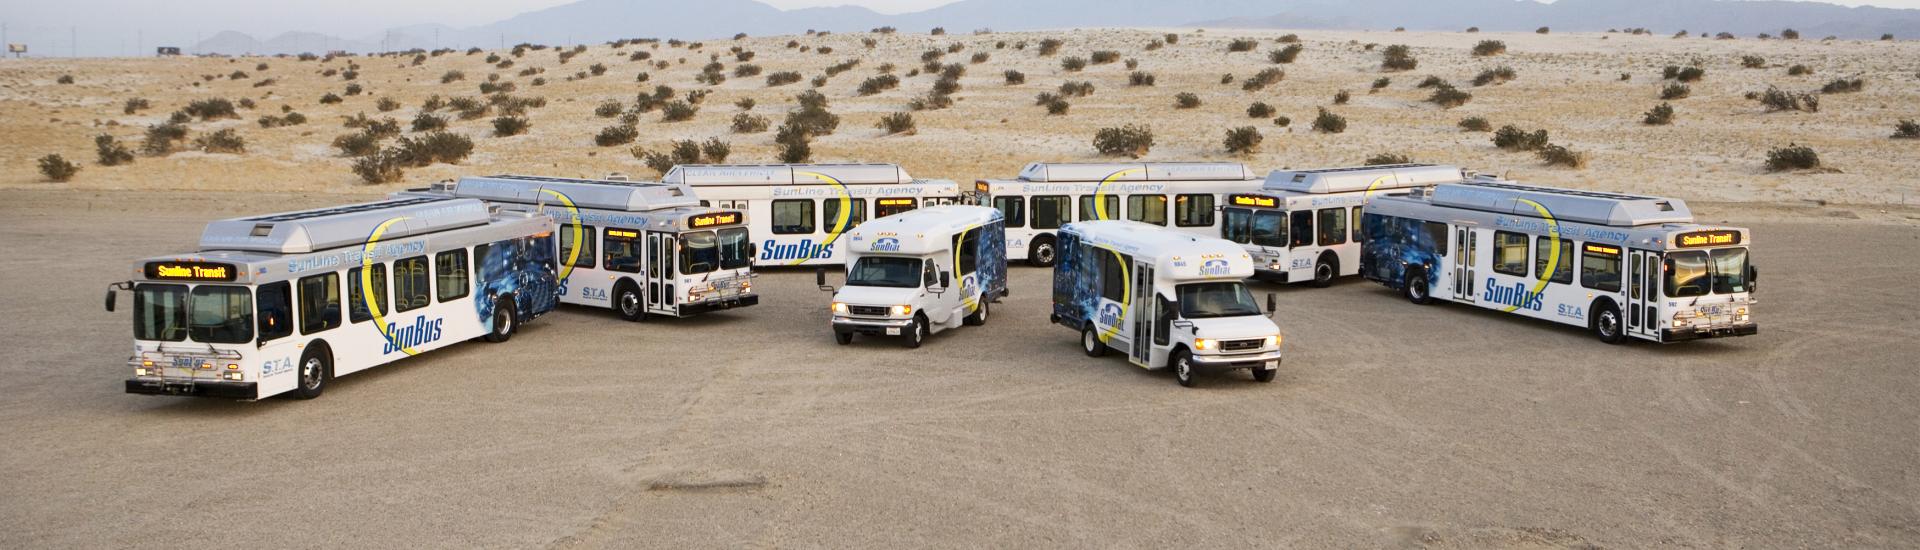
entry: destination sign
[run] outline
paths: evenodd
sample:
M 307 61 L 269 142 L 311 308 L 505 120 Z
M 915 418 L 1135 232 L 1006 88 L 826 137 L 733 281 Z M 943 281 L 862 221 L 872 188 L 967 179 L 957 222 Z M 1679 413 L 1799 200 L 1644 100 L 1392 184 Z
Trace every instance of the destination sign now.
M 1736 230 L 1718 230 L 1716 231 L 1702 231 L 1686 233 L 1678 235 L 1674 243 L 1676 247 L 1687 248 L 1741 244 L 1741 233 Z
M 1277 206 L 1277 199 L 1271 196 L 1243 194 L 1236 194 L 1230 196 L 1229 200 L 1230 204 L 1238 206 L 1271 207 Z
M 1585 251 L 1591 253 L 1610 255 L 1617 255 L 1621 252 L 1619 248 L 1608 246 L 1589 243 L 1583 246 Z
M 144 270 L 147 279 L 193 281 L 219 281 L 226 282 L 235 280 L 237 274 L 234 266 L 229 264 L 205 262 L 148 262 Z
M 613 229 L 609 229 L 604 232 L 607 237 L 624 238 L 638 238 L 638 232 L 631 230 Z
M 688 226 L 694 228 L 700 228 L 721 225 L 731 225 L 741 223 L 741 218 L 739 212 L 719 212 L 692 216 L 688 220 Z
M 976 191 L 983 193 L 986 193 L 990 191 L 990 185 L 985 181 L 976 181 Z
M 911 198 L 897 198 L 893 199 L 878 199 L 877 204 L 880 206 L 911 206 L 915 204 L 915 200 Z

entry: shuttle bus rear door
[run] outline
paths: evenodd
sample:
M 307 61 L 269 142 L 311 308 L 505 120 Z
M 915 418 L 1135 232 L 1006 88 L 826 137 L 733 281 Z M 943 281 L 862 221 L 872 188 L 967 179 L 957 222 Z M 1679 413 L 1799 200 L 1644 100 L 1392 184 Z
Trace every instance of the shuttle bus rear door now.
M 1154 272 L 1152 263 L 1136 262 L 1131 290 L 1132 311 L 1128 312 L 1128 322 L 1133 326 L 1129 360 L 1136 365 L 1151 367 L 1153 334 L 1156 327 L 1154 321 L 1158 316 L 1153 290 Z

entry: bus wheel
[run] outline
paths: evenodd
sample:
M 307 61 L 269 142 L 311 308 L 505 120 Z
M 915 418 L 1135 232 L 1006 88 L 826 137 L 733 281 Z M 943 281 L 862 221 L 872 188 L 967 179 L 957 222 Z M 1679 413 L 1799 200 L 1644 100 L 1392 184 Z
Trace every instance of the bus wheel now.
M 907 347 L 917 349 L 922 345 L 929 334 L 929 329 L 928 322 L 924 316 L 916 316 L 913 321 L 910 328 L 910 333 L 907 337 Z
M 1253 377 L 1257 382 L 1266 383 L 1272 382 L 1276 377 L 1278 369 L 1272 369 L 1254 368 L 1253 371 Z
M 1410 302 L 1420 305 L 1425 305 L 1431 303 L 1430 287 L 1426 275 L 1418 271 L 1408 274 L 1404 283 L 1403 293 Z
M 1194 387 L 1195 383 L 1191 358 L 1188 351 L 1182 349 L 1175 352 L 1169 361 L 1173 367 L 1176 380 L 1183 387 Z
M 1337 259 L 1323 258 L 1315 264 L 1314 275 L 1312 282 L 1313 286 L 1320 288 L 1325 288 L 1331 285 L 1338 271 Z
M 492 323 L 494 328 L 484 337 L 487 342 L 499 343 L 508 341 L 517 329 L 517 316 L 511 295 L 494 297 Z
M 1107 348 L 1104 343 L 1099 340 L 1096 333 L 1091 325 L 1083 329 L 1082 336 L 1083 352 L 1090 357 L 1103 357 L 1107 352 Z
M 319 397 L 324 391 L 327 383 L 332 377 L 331 362 L 330 355 L 324 346 L 311 346 L 302 356 L 298 373 L 299 379 L 292 395 L 299 399 L 311 399 Z
M 973 313 L 964 318 L 963 322 L 967 325 L 976 326 L 980 326 L 986 324 L 989 314 L 989 305 L 986 300 L 982 299 L 978 302 L 978 309 Z
M 647 315 L 638 287 L 631 283 L 624 283 L 616 290 L 615 303 L 616 309 L 623 319 L 632 322 L 646 321 Z
M 1622 328 L 1621 315 L 1616 307 L 1609 303 L 1601 305 L 1594 317 L 1592 329 L 1600 341 L 1609 344 L 1620 344 L 1626 339 Z
M 854 334 L 850 332 L 835 332 L 835 342 L 839 345 L 850 345 L 854 339 Z
M 1057 257 L 1057 252 L 1054 238 L 1044 236 L 1034 240 L 1029 251 L 1028 264 L 1037 267 L 1050 267 L 1054 265 Z

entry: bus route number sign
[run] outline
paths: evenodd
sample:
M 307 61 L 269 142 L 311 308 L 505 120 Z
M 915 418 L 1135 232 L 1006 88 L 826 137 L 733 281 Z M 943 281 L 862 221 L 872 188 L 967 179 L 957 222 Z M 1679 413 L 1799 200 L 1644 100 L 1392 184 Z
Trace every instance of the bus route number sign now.
M 230 282 L 236 279 L 236 269 L 230 264 L 206 262 L 150 262 L 145 265 L 144 273 L 147 278 L 155 280 L 210 281 Z
M 1716 231 L 1702 231 L 1680 234 L 1674 242 L 1678 247 L 1685 248 L 1731 245 L 1741 244 L 1741 235 L 1739 231 L 1729 230 L 1718 230 Z

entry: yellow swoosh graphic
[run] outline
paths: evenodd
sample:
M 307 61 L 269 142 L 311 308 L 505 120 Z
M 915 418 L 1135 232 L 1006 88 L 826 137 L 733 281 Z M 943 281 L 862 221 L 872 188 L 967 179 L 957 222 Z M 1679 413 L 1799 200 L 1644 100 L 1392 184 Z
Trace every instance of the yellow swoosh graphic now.
M 558 191 L 542 188 L 541 192 L 554 196 L 566 206 L 571 218 L 570 224 L 572 233 L 572 240 L 574 244 L 566 260 L 562 265 L 559 275 L 559 280 L 565 281 L 570 274 L 583 246 L 581 242 L 583 235 L 580 215 L 578 209 L 568 196 Z
M 1557 225 L 1557 221 L 1548 209 L 1535 201 L 1522 198 L 1516 200 L 1532 206 L 1546 221 L 1550 238 L 1550 251 L 1547 264 L 1540 274 L 1539 279 L 1531 291 L 1537 296 L 1547 285 L 1558 264 L 1561 246 Z M 1518 305 L 1509 305 L 1501 311 L 1506 312 L 1512 312 L 1518 309 Z M 1526 301 L 1523 296 L 1522 303 Z
M 844 184 L 838 180 L 828 175 L 812 172 L 796 172 L 797 174 L 815 177 L 829 183 L 835 188 L 838 195 L 839 206 L 834 227 L 830 230 L 827 240 L 820 246 L 829 247 L 833 245 L 847 227 L 850 220 L 851 208 L 850 194 Z M 813 258 L 798 258 L 787 265 L 799 265 Z
M 382 222 L 370 234 L 363 248 L 361 272 L 362 296 L 367 299 L 367 304 L 376 328 L 390 344 L 394 344 L 408 355 L 418 355 L 417 351 L 408 346 L 397 346 L 398 342 L 389 330 L 383 314 L 383 307 L 377 302 L 380 298 L 375 292 L 372 283 L 373 252 L 378 242 L 384 233 L 392 224 L 408 219 L 407 217 L 395 217 Z
M 1105 177 L 1097 187 L 1094 195 L 1097 220 L 1106 220 L 1117 219 L 1108 216 L 1105 207 L 1104 197 L 1107 196 L 1106 189 L 1108 185 L 1120 177 L 1135 172 L 1139 172 L 1145 170 L 1142 168 L 1133 168 L 1117 171 Z

